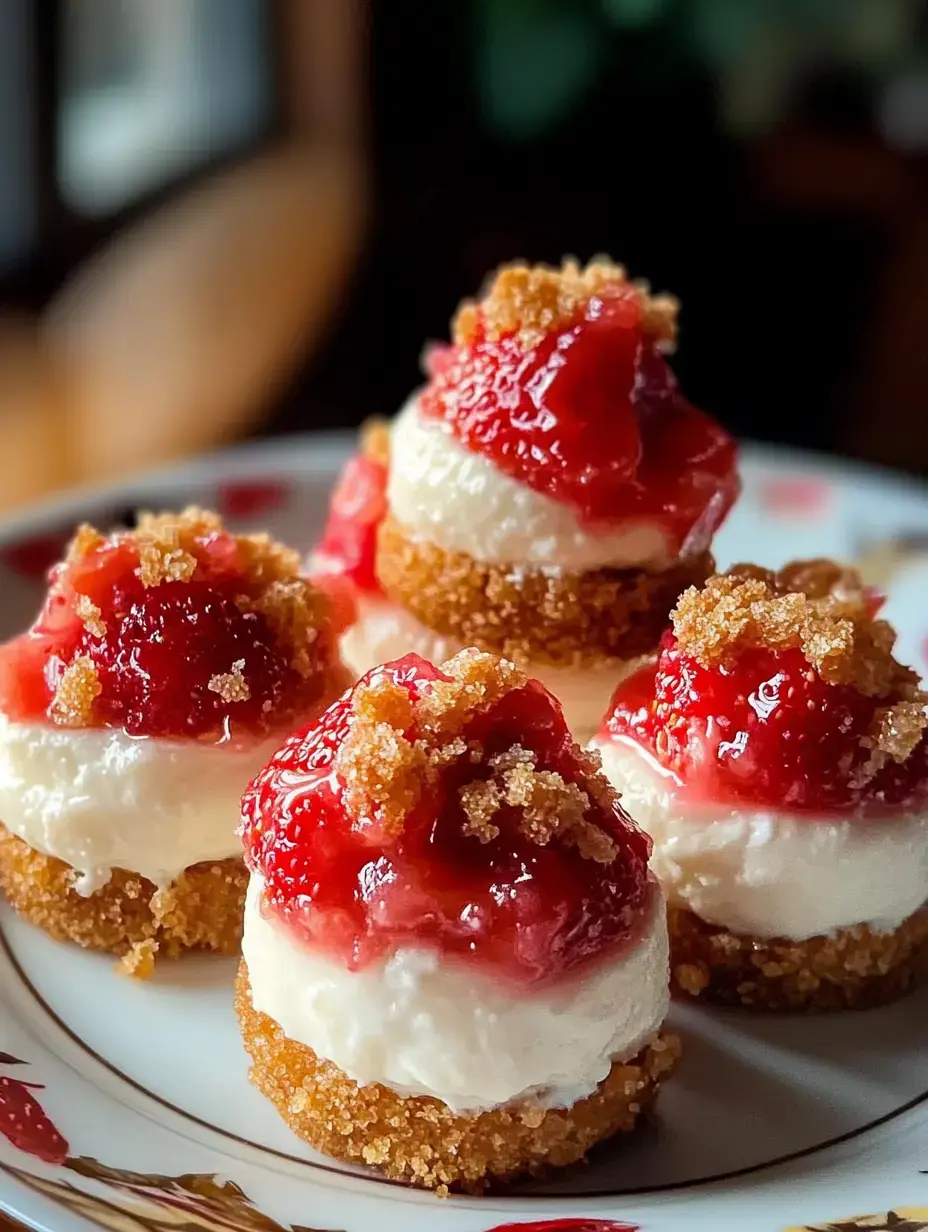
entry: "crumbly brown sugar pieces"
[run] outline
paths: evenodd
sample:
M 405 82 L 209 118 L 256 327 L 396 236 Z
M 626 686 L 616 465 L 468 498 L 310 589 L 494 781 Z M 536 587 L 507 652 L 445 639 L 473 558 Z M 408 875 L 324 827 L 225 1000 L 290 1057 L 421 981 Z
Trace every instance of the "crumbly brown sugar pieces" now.
M 674 297 L 667 295 L 652 296 L 646 284 L 629 282 L 625 268 L 601 258 L 582 267 L 574 260 L 565 260 L 560 268 L 516 263 L 500 268 L 493 277 L 479 301 L 463 301 L 452 323 L 452 335 L 455 343 L 465 345 L 483 336 L 492 342 L 515 332 L 524 347 L 536 345 L 546 334 L 574 323 L 581 308 L 592 298 L 618 286 L 627 286 L 640 300 L 644 330 L 669 349 L 676 340 L 678 303 Z
M 226 703 L 232 703 L 249 700 L 251 691 L 244 674 L 245 666 L 245 659 L 239 659 L 233 663 L 229 672 L 217 674 L 211 677 L 208 683 L 209 690 L 218 694 Z
M 234 597 L 238 607 L 245 612 L 256 612 L 267 621 L 280 644 L 291 649 L 290 667 L 306 679 L 326 670 L 330 656 L 330 639 L 319 636 L 329 625 L 332 607 L 327 596 L 302 575 L 300 555 L 265 533 L 234 536 L 235 562 L 241 573 L 242 592 Z M 146 589 L 168 582 L 187 582 L 196 576 L 204 546 L 224 529 L 219 515 L 192 505 L 180 512 L 139 513 L 137 528 L 120 536 L 136 545 L 139 559 L 137 573 Z M 68 551 L 68 563 L 78 563 L 107 542 L 104 537 L 91 526 L 80 527 Z M 78 595 L 75 606 L 78 615 L 92 635 L 104 636 L 105 620 L 98 607 L 85 595 Z M 242 700 L 242 686 L 224 678 L 216 678 L 215 691 L 225 696 L 225 691 L 235 688 L 240 695 L 232 700 Z
M 863 591 L 849 588 L 854 575 L 823 562 L 819 571 L 811 569 L 812 562 L 796 562 L 778 575 L 740 565 L 733 573 L 711 577 L 702 588 L 685 590 L 671 616 L 678 645 L 705 666 L 724 662 L 744 648 L 800 649 L 813 668 L 829 683 L 850 685 L 869 696 L 886 696 L 918 682 L 915 673 L 899 664 L 892 655 L 896 635 L 888 623 L 872 616 Z M 803 577 L 808 591 L 784 590 L 785 585 L 795 584 Z
M 442 666 L 442 672 L 451 679 L 436 681 L 415 701 L 403 687 L 382 675 L 357 688 L 353 700 L 354 721 L 337 755 L 336 769 L 344 785 L 346 805 L 358 820 L 376 819 L 387 839 L 401 833 L 406 820 L 436 782 L 442 766 L 461 759 L 474 766 L 474 778 L 460 786 L 458 796 L 464 816 L 464 833 L 486 843 L 498 836 L 497 814 L 505 807 L 519 810 L 521 831 L 542 846 L 555 838 L 578 849 L 584 857 L 607 863 L 616 857 L 615 842 L 587 818 L 591 798 L 580 786 L 551 771 L 538 769 L 532 753 L 518 745 L 485 760 L 482 748 L 461 736 L 469 719 L 527 681 L 523 673 L 511 663 L 482 652 L 464 651 Z M 592 794 L 600 802 L 607 788 L 597 780 Z
M 49 715 L 54 723 L 67 727 L 82 727 L 92 723 L 94 704 L 102 689 L 97 670 L 88 656 L 78 655 L 63 671 L 49 709 Z
M 799 649 L 811 667 L 828 684 L 849 686 L 869 697 L 888 699 L 888 705 L 879 709 L 876 723 L 866 742 L 872 754 L 861 771 L 868 778 L 888 760 L 904 761 L 921 739 L 928 722 L 928 697 L 919 691 L 917 674 L 894 659 L 895 632 L 887 622 L 874 616 L 858 574 L 828 561 L 799 561 L 775 573 L 753 566 L 738 565 L 727 574 L 714 576 L 701 589 L 689 588 L 681 597 L 671 617 L 678 645 L 703 665 L 722 664 L 746 648 Z

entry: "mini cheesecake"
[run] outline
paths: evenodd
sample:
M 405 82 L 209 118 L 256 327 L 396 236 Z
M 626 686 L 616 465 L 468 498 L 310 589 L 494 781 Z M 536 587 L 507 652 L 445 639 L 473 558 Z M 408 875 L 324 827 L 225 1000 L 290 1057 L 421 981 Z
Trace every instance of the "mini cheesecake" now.
M 481 1191 L 489 1182 L 574 1163 L 599 1141 L 632 1129 L 678 1058 L 678 1041 L 660 1033 L 669 1002 L 665 908 L 660 888 L 648 872 L 649 840 L 622 811 L 593 757 L 574 744 L 557 701 L 507 660 L 466 650 L 437 669 L 414 654 L 371 671 L 314 725 L 290 739 L 244 794 L 242 831 L 250 879 L 236 1004 L 254 1081 L 297 1135 L 332 1157 L 376 1167 L 388 1176 L 433 1189 Z
M 738 492 L 734 444 L 718 425 L 683 398 L 666 359 L 676 337 L 676 302 L 628 281 L 622 268 L 605 261 L 582 269 L 569 261 L 561 269 L 515 266 L 499 271 L 479 303 L 465 303 L 456 315 L 451 345 L 435 345 L 425 355 L 427 385 L 413 395 L 391 426 L 368 433 L 360 456 L 351 461 L 333 497 L 330 521 L 314 559 L 314 568 L 351 584 L 358 613 L 342 644 L 346 663 L 358 673 L 409 650 L 437 662 L 467 644 L 506 656 L 537 677 L 561 700 L 576 738 L 590 739 L 618 679 L 654 653 L 678 594 L 711 573 L 710 541 Z
M 620 684 L 597 741 L 605 771 L 627 809 L 654 839 L 653 866 L 668 896 L 672 978 L 677 991 L 703 999 L 764 1009 L 805 1011 L 862 1008 L 890 1001 L 910 989 L 928 965 L 928 711 L 915 674 L 893 658 L 894 634 L 856 575 L 824 560 L 791 564 L 777 574 L 743 565 L 682 596 L 656 666 Z
M 56 938 L 124 955 L 128 970 L 148 975 L 156 948 L 170 954 L 195 946 L 237 953 L 246 876 L 236 835 L 241 791 L 288 731 L 319 713 L 346 684 L 328 599 L 299 575 L 299 557 L 264 535 L 234 536 L 212 514 L 190 508 L 182 514 L 142 515 L 136 530 L 103 535 L 86 525 L 78 531 L 63 562 L 52 571 L 46 600 L 33 628 L 0 647 L 0 886 L 17 911 Z

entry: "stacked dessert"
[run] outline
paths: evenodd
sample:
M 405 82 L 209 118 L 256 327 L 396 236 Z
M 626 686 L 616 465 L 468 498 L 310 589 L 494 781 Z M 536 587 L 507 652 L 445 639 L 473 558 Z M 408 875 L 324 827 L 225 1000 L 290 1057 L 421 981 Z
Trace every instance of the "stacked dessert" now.
M 52 571 L 47 599 L 33 627 L 0 648 L 0 885 L 17 911 L 57 938 L 126 955 L 130 970 L 146 975 L 157 946 L 170 953 L 195 945 L 233 953 L 239 944 L 245 876 L 235 833 L 241 790 L 289 730 L 318 713 L 346 684 L 327 598 L 299 576 L 299 557 L 265 536 L 233 536 L 213 514 L 192 508 L 179 515 L 142 516 L 137 530 L 104 536 L 86 525 L 79 530 L 63 562 Z
M 894 634 L 856 575 L 826 561 L 796 562 L 777 574 L 743 565 L 682 596 L 656 665 L 620 685 L 597 741 L 607 774 L 629 810 L 654 839 L 654 867 L 670 899 L 671 966 L 674 983 L 685 994 L 762 1009 L 823 1010 L 864 1007 L 888 1001 L 909 990 L 928 964 L 928 700 L 919 690 L 916 675 L 893 658 Z
M 659 1033 L 669 1002 L 664 898 L 648 870 L 649 840 L 622 811 L 593 758 L 574 744 L 557 701 L 510 662 L 466 650 L 437 669 L 414 654 L 371 671 L 307 730 L 293 736 L 247 789 L 243 803 L 243 837 L 250 874 L 237 1008 L 255 1082 L 297 1134 L 331 1156 L 380 1168 L 386 1175 L 446 1192 L 449 1187 L 480 1190 L 488 1181 L 575 1162 L 597 1142 L 633 1126 L 676 1061 L 678 1042 Z
M 358 673 L 411 649 L 435 661 L 468 644 L 505 655 L 541 679 L 560 698 L 577 738 L 592 736 L 615 682 L 654 651 L 680 591 L 711 573 L 710 541 L 738 492 L 733 443 L 717 425 L 682 396 L 666 359 L 676 337 L 676 303 L 628 281 L 622 268 L 604 261 L 582 269 L 568 262 L 560 270 L 516 265 L 498 272 L 480 303 L 464 303 L 454 320 L 452 344 L 432 347 L 424 360 L 429 383 L 409 400 L 387 435 L 382 426 L 371 432 L 337 488 L 328 525 L 313 567 L 350 585 L 357 603 L 357 616 L 342 645 L 347 664 Z

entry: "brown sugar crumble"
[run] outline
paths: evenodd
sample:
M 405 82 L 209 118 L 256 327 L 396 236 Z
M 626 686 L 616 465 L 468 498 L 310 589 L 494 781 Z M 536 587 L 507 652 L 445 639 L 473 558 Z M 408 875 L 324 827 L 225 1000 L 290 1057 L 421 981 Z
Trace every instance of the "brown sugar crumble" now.
M 79 593 L 75 603 L 75 611 L 87 630 L 94 636 L 101 638 L 105 636 L 106 630 L 105 624 L 102 619 L 102 614 L 100 608 L 92 602 L 88 596 Z
M 821 679 L 829 684 L 850 686 L 865 696 L 888 700 L 877 712 L 876 723 L 866 742 L 872 753 L 864 772 L 870 776 L 888 759 L 904 761 L 920 741 L 928 723 L 928 696 L 919 690 L 917 674 L 894 659 L 895 632 L 889 623 L 874 616 L 859 574 L 826 560 L 794 561 L 777 573 L 751 565 L 736 565 L 725 574 L 711 577 L 702 589 L 690 588 L 683 594 L 671 616 L 678 645 L 704 666 L 724 664 L 746 648 L 798 649 Z
M 537 345 L 546 334 L 569 325 L 575 321 L 580 310 L 590 299 L 618 286 L 627 287 L 639 298 L 644 331 L 656 339 L 665 352 L 673 349 L 677 333 L 678 300 L 669 295 L 652 296 L 646 283 L 629 281 L 625 268 L 606 259 L 594 260 L 584 267 L 569 258 L 559 268 L 515 263 L 498 269 L 479 301 L 463 301 L 452 323 L 452 338 L 457 345 L 468 345 L 480 337 L 493 341 L 514 333 L 525 348 Z
M 247 701 L 252 694 L 244 676 L 245 660 L 241 659 L 234 662 L 230 672 L 215 675 L 209 680 L 208 688 L 219 695 L 227 703 Z
M 60 726 L 79 727 L 90 725 L 92 719 L 94 703 L 102 690 L 96 668 L 88 656 L 78 655 L 63 671 L 49 711 L 51 719 Z
M 464 650 L 440 667 L 450 680 L 432 682 L 424 696 L 414 701 L 403 687 L 382 676 L 356 689 L 352 705 L 355 719 L 337 755 L 336 769 L 344 785 L 344 800 L 350 812 L 362 822 L 376 818 L 387 840 L 401 833 L 407 819 L 438 780 L 442 765 L 461 759 L 490 771 L 489 777 L 478 774 L 458 789 L 466 834 L 486 844 L 500 833 L 495 819 L 502 808 L 518 809 L 520 831 L 543 847 L 555 838 L 577 849 L 583 857 L 609 864 L 618 853 L 613 838 L 587 818 L 592 798 L 610 806 L 614 798 L 595 761 L 576 751 L 583 771 L 590 774 L 590 793 L 554 772 L 538 769 L 532 753 L 517 744 L 483 763 L 483 749 L 461 736 L 470 718 L 526 683 L 526 676 L 510 662 L 487 653 Z

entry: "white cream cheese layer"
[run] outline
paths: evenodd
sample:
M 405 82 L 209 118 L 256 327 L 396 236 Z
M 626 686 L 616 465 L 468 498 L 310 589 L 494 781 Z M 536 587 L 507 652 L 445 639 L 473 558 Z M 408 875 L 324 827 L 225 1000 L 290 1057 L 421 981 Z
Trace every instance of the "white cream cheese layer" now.
M 411 652 L 417 653 L 432 663 L 439 664 L 463 648 L 459 642 L 430 630 L 405 609 L 387 599 L 362 597 L 359 601 L 357 620 L 341 638 L 341 656 L 357 678 L 373 667 Z M 546 664 L 519 663 L 529 675 L 541 681 L 560 702 L 574 738 L 585 744 L 594 734 L 620 680 L 635 671 L 646 661 L 643 657 L 630 660 L 615 659 L 593 667 L 577 666 L 554 667 Z
M 893 930 L 928 899 L 928 816 L 920 814 L 881 820 L 809 816 L 751 806 L 687 801 L 667 774 L 633 740 L 596 740 L 593 745 L 601 751 L 604 772 L 621 796 L 623 807 L 655 841 L 650 866 L 663 885 L 670 904 L 688 908 L 703 919 L 743 935 L 803 940 L 862 923 L 884 932 Z
M 116 729 L 71 729 L 42 724 L 16 724 L 0 713 L 0 822 L 34 849 L 70 864 L 76 870 L 75 889 L 87 895 L 108 882 L 114 867 L 139 873 L 160 888 L 169 885 L 183 870 L 199 862 L 224 859 L 241 854 L 236 830 L 240 817 L 240 796 L 249 781 L 281 743 L 281 736 L 246 747 L 132 737 Z
M 447 551 L 459 551 L 483 562 L 556 571 L 585 572 L 605 567 L 662 569 L 672 562 L 662 527 L 640 520 L 618 525 L 584 525 L 570 506 L 554 500 L 502 473 L 489 458 L 464 448 L 442 422 L 420 415 L 415 394 L 398 414 L 392 429 L 387 499 L 391 513 L 408 533 Z
M 539 992 L 526 992 L 499 984 L 484 973 L 423 948 L 402 948 L 386 961 L 353 972 L 301 942 L 290 929 L 262 909 L 263 882 L 253 873 L 246 899 L 243 947 L 255 1007 L 276 1021 L 288 1037 L 311 1048 L 319 1056 L 335 1064 L 361 1086 L 377 1082 L 403 1095 L 434 1095 L 457 1113 L 475 1113 L 521 1098 L 536 1098 L 543 1107 L 568 1106 L 595 1090 L 616 1059 L 630 1059 L 655 1035 L 668 1010 L 668 948 L 663 897 L 655 884 L 653 914 L 637 946 L 618 960 Z

